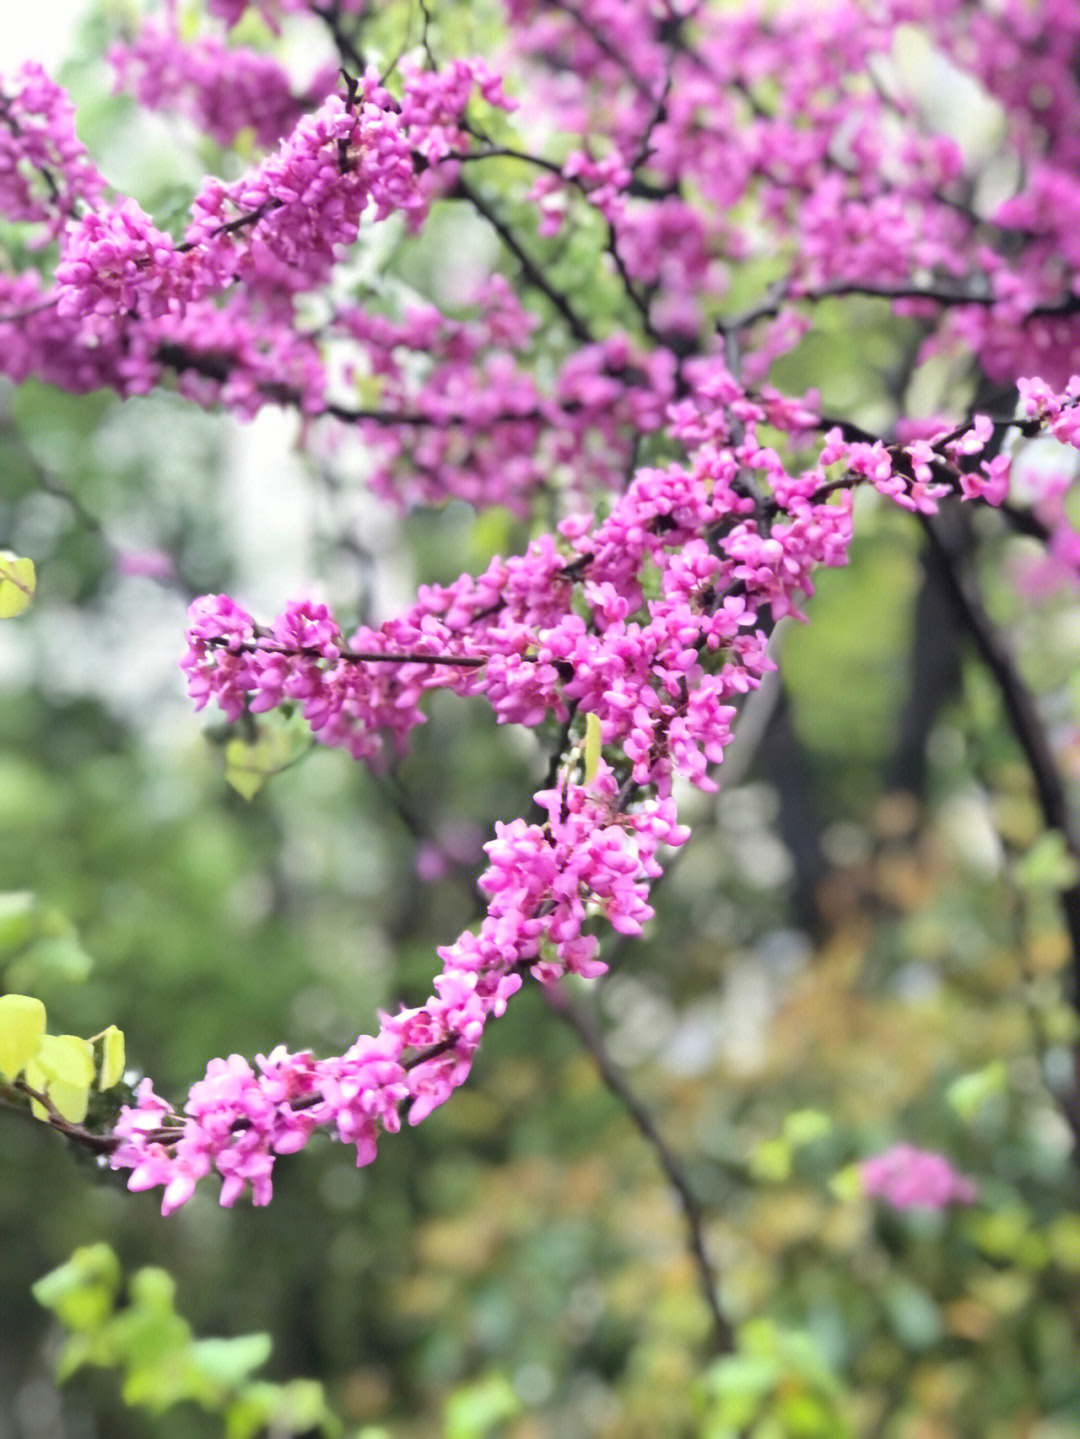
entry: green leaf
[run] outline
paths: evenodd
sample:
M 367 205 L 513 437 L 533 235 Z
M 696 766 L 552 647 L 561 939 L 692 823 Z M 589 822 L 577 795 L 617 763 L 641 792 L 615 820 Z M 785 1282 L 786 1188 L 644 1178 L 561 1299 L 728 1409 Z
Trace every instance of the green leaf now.
M 445 1439 L 485 1439 L 497 1425 L 521 1412 L 522 1402 L 508 1379 L 502 1374 L 492 1374 L 476 1382 L 459 1389 L 450 1396 L 445 1409 Z
M 273 1413 L 277 1386 L 270 1384 L 251 1384 L 245 1387 L 244 1392 L 229 1403 L 225 1415 L 225 1439 L 251 1439 L 267 1430 Z M 276 1432 L 289 1433 L 287 1429 L 283 1427 Z
M 88 1112 L 90 1086 L 70 1083 L 60 1080 L 50 1080 L 46 1087 L 49 1099 L 61 1116 L 71 1124 L 81 1124 Z M 33 1103 L 32 1108 L 39 1107 Z
M 32 892 L 0 892 L 0 953 L 17 950 L 30 941 L 38 932 L 37 914 L 38 900 Z
M 225 779 L 245 800 L 251 800 L 263 786 L 268 778 L 290 765 L 310 744 L 309 732 L 287 722 L 262 724 L 255 740 L 251 742 L 238 738 L 230 739 L 225 748 Z
M 0 893 L 0 962 L 6 966 L 5 976 L 9 989 L 37 988 L 42 974 L 51 971 L 58 977 L 73 981 L 84 980 L 91 967 L 91 961 L 79 944 L 74 927 L 61 911 L 42 903 L 37 895 L 29 891 Z
M 252 1439 L 266 1430 L 281 1435 L 304 1435 L 318 1429 L 329 1436 L 341 1433 L 341 1423 L 328 1407 L 322 1384 L 314 1380 L 298 1379 L 281 1384 L 258 1381 L 247 1384 L 240 1395 L 229 1404 L 226 1413 L 226 1439 Z
M 92 967 L 92 961 L 75 937 L 56 937 L 44 938 L 30 943 L 18 957 L 10 963 L 7 973 L 8 982 L 26 985 L 27 981 L 35 983 L 48 977 L 54 977 L 70 983 L 79 983 L 86 979 Z
M 1051 1224 L 1047 1232 L 1047 1240 L 1050 1254 L 1057 1265 L 1071 1273 L 1080 1272 L 1080 1216 L 1073 1214 L 1064 1214 L 1057 1217 Z
M 33 997 L 17 994 L 8 994 L 0 997 L 0 1078 L 10 1081 L 15 1079 L 38 1051 L 45 1033 L 46 1011 L 41 1001 Z
M 93 1081 L 95 1066 L 92 1046 L 88 1040 L 74 1035 L 46 1035 L 42 1037 L 35 1060 L 50 1082 L 56 1081 L 67 1085 L 88 1087 Z
M 86 1116 L 90 1089 L 94 1076 L 93 1050 L 89 1041 L 73 1035 L 56 1036 L 44 1034 L 35 1053 L 26 1066 L 26 1083 L 36 1090 L 44 1091 L 62 1117 L 72 1123 L 80 1123 Z M 46 1121 L 49 1117 L 46 1108 L 36 1100 L 30 1104 L 35 1117 Z
M 197 1398 L 198 1390 L 184 1361 L 185 1357 L 182 1344 L 145 1363 L 132 1363 L 121 1384 L 121 1396 L 125 1404 L 132 1407 L 142 1405 L 155 1414 L 161 1414 L 173 1405 L 183 1400 Z M 170 1326 L 159 1320 L 156 1326 L 162 1336 L 167 1337 L 171 1332 Z
M 822 1111 L 811 1109 L 790 1112 L 783 1122 L 783 1137 L 792 1147 L 798 1147 L 812 1143 L 830 1133 L 834 1126 L 833 1119 Z
M 1026 1207 L 1018 1202 L 994 1210 L 970 1215 L 966 1228 L 975 1245 L 993 1260 L 1018 1262 L 1032 1232 L 1033 1226 L 1032 1215 Z
M 777 1358 L 761 1355 L 736 1354 L 725 1358 L 714 1365 L 708 1376 L 709 1389 L 718 1397 L 747 1397 L 759 1398 L 771 1392 L 780 1381 L 784 1373 L 783 1367 Z
M 276 1387 L 278 1391 L 278 1401 L 272 1412 L 273 1424 L 279 1428 L 286 1428 L 299 1435 L 321 1426 L 327 1434 L 340 1432 L 340 1422 L 328 1407 L 323 1385 L 318 1380 L 306 1379 L 295 1379 Z
M 130 1283 L 131 1298 L 133 1305 L 147 1310 L 172 1311 L 174 1306 L 176 1282 L 169 1272 L 159 1267 L 149 1266 L 137 1271 L 132 1277 Z
M 0 619 L 15 617 L 27 608 L 36 588 L 35 566 L 31 559 L 17 557 L 6 551 L 0 553 Z
M 749 1171 L 755 1179 L 772 1182 L 782 1182 L 790 1178 L 792 1167 L 792 1157 L 791 1146 L 786 1138 L 779 1136 L 759 1143 L 752 1152 L 749 1159 Z
M 1048 830 L 1035 842 L 1015 867 L 1015 877 L 1018 884 L 1026 889 L 1060 891 L 1070 888 L 1080 877 L 1080 865 L 1077 860 L 1068 850 L 1064 836 L 1057 830 Z
M 190 1348 L 190 1361 L 199 1376 L 218 1388 L 228 1391 L 238 1390 L 252 1372 L 268 1360 L 272 1347 L 270 1334 L 260 1332 L 231 1338 L 208 1338 L 195 1341 Z
M 92 1078 L 92 1060 L 90 1080 L 69 1079 L 49 1072 L 40 1062 L 40 1055 L 47 1042 L 59 1038 L 74 1040 L 74 1036 L 53 1036 L 45 1035 L 37 1055 L 26 1064 L 25 1077 L 27 1085 L 37 1092 L 46 1094 L 53 1106 L 68 1123 L 81 1123 L 88 1109 L 90 1085 Z M 45 1105 L 32 1098 L 31 1110 L 35 1118 L 48 1122 L 51 1116 Z M 64 1054 L 59 1055 L 67 1073 L 74 1073 L 73 1052 L 65 1048 Z M 87 1041 L 78 1041 L 85 1046 Z
M 121 1278 L 120 1264 L 110 1245 L 100 1243 L 77 1249 L 65 1263 L 43 1276 L 30 1288 L 35 1300 L 43 1307 L 52 1311 L 66 1327 L 81 1333 L 89 1333 L 99 1328 L 112 1313 Z M 83 1358 L 77 1361 L 72 1357 L 73 1368 L 88 1360 Z
M 863 1194 L 863 1189 L 860 1166 L 856 1163 L 851 1163 L 838 1170 L 831 1176 L 828 1186 L 831 1193 L 838 1199 L 842 1201 L 850 1201 L 858 1198 Z
M 1005 1094 L 1008 1086 L 1007 1070 L 1004 1062 L 999 1059 L 981 1069 L 961 1076 L 950 1085 L 946 1093 L 947 1101 L 961 1119 L 968 1123 L 972 1122 L 983 1105 L 992 1098 Z
M 73 1333 L 65 1340 L 56 1364 L 56 1379 L 62 1384 L 85 1365 L 102 1362 L 99 1358 L 100 1349 L 99 1336 L 85 1333 Z

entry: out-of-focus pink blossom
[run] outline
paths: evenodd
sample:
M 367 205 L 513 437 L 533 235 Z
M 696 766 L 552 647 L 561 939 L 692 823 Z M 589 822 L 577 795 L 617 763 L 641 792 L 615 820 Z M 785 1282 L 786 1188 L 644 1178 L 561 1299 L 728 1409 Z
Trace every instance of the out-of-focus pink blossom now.
M 906 1143 L 900 1143 L 880 1155 L 861 1161 L 860 1170 L 863 1190 L 868 1196 L 880 1199 L 897 1209 L 920 1207 L 941 1209 L 953 1204 L 973 1204 L 977 1196 L 977 1188 L 973 1181 L 955 1171 L 947 1158 L 936 1152 L 919 1150 Z
M 122 550 L 117 553 L 115 560 L 116 573 L 126 577 L 143 577 L 161 581 L 168 581 L 175 576 L 175 563 L 172 556 L 164 550 L 153 548 L 136 550 Z

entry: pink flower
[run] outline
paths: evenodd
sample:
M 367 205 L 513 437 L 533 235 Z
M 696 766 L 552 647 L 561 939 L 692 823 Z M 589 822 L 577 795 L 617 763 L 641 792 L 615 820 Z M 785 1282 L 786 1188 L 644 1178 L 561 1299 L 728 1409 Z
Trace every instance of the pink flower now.
M 122 550 L 117 553 L 115 560 L 116 573 L 126 577 L 144 577 L 166 582 L 175 576 L 175 564 L 171 555 L 161 549 L 149 548 L 141 550 Z
M 869 1196 L 879 1198 L 898 1209 L 917 1207 L 941 1209 L 951 1204 L 973 1204 L 978 1191 L 973 1181 L 955 1171 L 946 1157 L 936 1152 L 919 1150 L 906 1143 L 900 1143 L 880 1155 L 861 1161 L 860 1172 L 864 1192 Z

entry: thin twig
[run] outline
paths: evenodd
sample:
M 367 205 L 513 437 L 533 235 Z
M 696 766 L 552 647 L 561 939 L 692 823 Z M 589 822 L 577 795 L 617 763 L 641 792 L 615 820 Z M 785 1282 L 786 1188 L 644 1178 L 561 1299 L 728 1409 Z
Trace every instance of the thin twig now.
M 107 1154 L 117 1147 L 119 1140 L 110 1133 L 97 1133 L 64 1118 L 59 1112 L 47 1094 L 32 1087 L 18 1078 L 9 1088 L 29 1099 L 38 1103 L 47 1111 L 44 1121 L 32 1114 L 31 1109 L 10 1099 L 4 1091 L 4 1087 L 0 1087 L 0 1107 L 24 1116 L 36 1123 L 45 1123 L 72 1141 L 101 1154 Z
M 563 986 L 545 985 L 541 991 L 547 1004 L 573 1031 L 590 1054 L 605 1085 L 624 1107 L 642 1136 L 653 1150 L 666 1177 L 678 1196 L 687 1225 L 689 1245 L 701 1290 L 712 1319 L 713 1346 L 717 1354 L 729 1354 L 735 1351 L 735 1334 L 720 1307 L 717 1294 L 718 1278 L 706 1245 L 701 1205 L 691 1187 L 679 1159 L 656 1127 L 655 1121 L 622 1072 L 611 1060 L 598 1030 L 573 1002 Z

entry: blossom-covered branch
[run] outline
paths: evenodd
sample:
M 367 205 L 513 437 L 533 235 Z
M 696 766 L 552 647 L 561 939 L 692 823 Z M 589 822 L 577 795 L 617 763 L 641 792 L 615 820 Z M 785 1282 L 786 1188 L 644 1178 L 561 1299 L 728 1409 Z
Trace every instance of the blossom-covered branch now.
M 439 951 L 445 967 L 427 1004 L 383 1019 L 378 1035 L 361 1037 L 339 1060 L 277 1050 L 256 1069 L 238 1056 L 213 1062 L 178 1114 L 146 1082 L 114 1128 L 113 1167 L 131 1170 L 131 1188 L 163 1185 L 166 1211 L 188 1199 L 198 1179 L 216 1168 L 229 1204 L 249 1185 L 256 1203 L 269 1200 L 274 1157 L 299 1149 L 320 1126 L 355 1144 L 360 1164 L 375 1158 L 379 1131 L 396 1131 L 403 1106 L 416 1124 L 464 1081 L 488 1019 L 500 1015 L 527 973 L 547 985 L 569 972 L 590 976 L 603 972 L 591 920 L 600 916 L 621 933 L 635 934 L 651 916 L 648 885 L 660 872 L 660 848 L 685 842 L 670 793 L 676 773 L 705 788 L 731 737 L 736 699 L 758 685 L 770 665 L 764 645 L 771 625 L 811 591 L 815 565 L 843 563 L 850 535 L 851 489 L 862 482 L 927 515 L 949 490 L 932 475 L 933 440 L 890 449 L 828 433 L 817 466 L 791 476 L 775 451 L 761 450 L 756 427 L 767 419 L 802 438 L 815 419 L 806 406 L 750 401 L 720 366 L 701 374 L 699 403 L 677 407 L 672 422 L 691 449 L 689 462 L 642 473 L 604 521 L 573 515 L 559 529 L 564 551 L 538 541 L 517 561 L 496 561 L 485 575 L 422 592 L 418 609 L 377 631 L 361 630 L 346 643 L 324 606 L 294 605 L 264 633 L 226 597 L 195 602 L 186 668 L 197 704 L 215 698 L 229 717 L 298 702 L 318 738 L 376 760 L 388 739 L 399 749 L 420 718 L 419 699 L 434 684 L 488 697 L 501 721 L 536 726 L 546 717 L 589 716 L 600 742 L 592 759 L 572 748 L 553 785 L 535 796 L 546 822 L 498 824 L 479 886 L 490 899 L 481 927 Z M 948 459 L 976 457 L 991 428 L 977 418 L 966 431 L 949 430 L 938 443 Z M 958 472 L 956 488 L 974 499 L 1003 480 L 996 455 L 985 474 Z M 1028 405 L 1060 428 L 1071 401 L 1038 392 Z
M 1002 507 L 1011 493 L 1018 442 L 1039 433 L 1078 446 L 1077 131 L 1079 26 L 1063 4 L 1044 4 L 1050 36 L 1035 34 L 1020 0 L 986 11 L 961 0 L 755 7 L 507 0 L 504 63 L 441 56 L 434 16 L 383 67 L 362 63 L 366 3 L 210 0 L 207 11 L 231 28 L 253 9 L 274 29 L 288 15 L 309 23 L 327 48 L 315 73 L 299 83 L 274 56 L 232 44 L 225 30 L 182 38 L 170 11 L 113 51 L 119 87 L 182 114 L 222 145 L 249 129 L 263 152 L 234 178 L 205 180 L 175 236 L 130 197 L 113 194 L 78 141 L 64 93 L 31 66 L 0 87 L 0 209 L 57 263 L 0 273 L 0 374 L 134 397 L 169 382 L 183 397 L 248 418 L 270 403 L 298 411 L 310 450 L 331 465 L 348 439 L 367 446 L 370 488 L 404 507 L 460 499 L 545 522 L 525 549 L 447 585 L 424 585 L 404 613 L 347 634 L 325 604 L 299 600 L 265 626 L 229 595 L 194 603 L 183 666 L 197 707 L 215 702 L 229 719 L 296 706 L 318 740 L 377 765 L 404 751 L 430 689 L 484 698 L 502 724 L 563 727 L 547 781 L 532 798 L 543 819 L 496 823 L 479 884 L 488 901 L 483 920 L 438 952 L 444 966 L 425 1005 L 387 1016 L 337 1058 L 278 1050 L 256 1062 L 219 1058 L 175 1109 L 146 1081 L 114 1127 L 111 1163 L 174 1210 L 214 1170 L 225 1202 L 270 1199 L 273 1162 L 323 1128 L 373 1160 L 381 1134 L 424 1118 L 467 1077 L 484 1029 L 525 982 L 601 973 L 597 930 L 640 933 L 665 852 L 688 837 L 674 806 L 675 780 L 713 789 L 740 703 L 772 666 L 766 644 L 778 619 L 801 614 L 817 566 L 845 563 L 859 487 L 926 517 L 950 496 Z M 872 295 L 918 326 L 919 358 L 958 353 L 982 376 L 1018 385 L 1017 415 L 901 417 L 880 436 L 769 379 L 830 304 Z M 984 203 L 983 171 L 905 81 L 895 50 L 899 26 L 918 26 L 940 67 L 963 66 L 998 103 L 1013 192 Z M 471 221 L 481 257 L 469 292 L 418 297 L 349 270 L 375 230 L 405 247 L 454 215 Z M 1029 472 L 1030 512 L 1062 565 L 1080 555 L 1058 478 Z M 1038 74 L 1039 105 L 1016 76 Z

